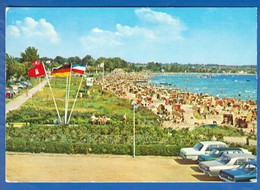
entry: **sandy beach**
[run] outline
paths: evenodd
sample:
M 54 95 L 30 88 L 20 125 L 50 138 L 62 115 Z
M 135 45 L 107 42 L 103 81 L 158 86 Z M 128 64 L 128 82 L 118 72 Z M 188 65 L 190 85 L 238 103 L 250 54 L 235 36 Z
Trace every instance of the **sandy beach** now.
M 105 76 L 104 81 L 99 80 L 95 81 L 106 91 L 112 92 L 120 98 L 125 98 L 135 103 L 152 111 L 156 114 L 160 116 L 161 120 L 160 120 L 162 128 L 172 128 L 176 129 L 185 128 L 193 129 L 197 126 L 205 124 L 211 124 L 226 125 L 234 127 L 242 128 L 243 132 L 257 134 L 257 106 L 255 101 L 251 100 L 245 101 L 241 100 L 237 100 L 234 98 L 227 98 L 223 99 L 207 94 L 199 94 L 187 92 L 180 92 L 179 89 L 158 87 L 153 86 L 147 82 L 148 80 L 148 73 L 113 73 Z

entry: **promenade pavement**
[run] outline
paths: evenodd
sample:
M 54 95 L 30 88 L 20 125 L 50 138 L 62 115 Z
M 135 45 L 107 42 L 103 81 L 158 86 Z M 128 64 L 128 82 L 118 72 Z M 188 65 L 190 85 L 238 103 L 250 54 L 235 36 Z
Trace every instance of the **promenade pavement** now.
M 47 81 L 47 79 L 44 79 L 41 83 L 31 89 L 28 90 L 28 93 L 26 93 L 26 92 L 13 99 L 9 102 L 6 105 L 6 109 L 5 113 L 7 114 L 10 111 L 15 110 L 17 109 L 29 99 L 37 92 L 46 85 Z

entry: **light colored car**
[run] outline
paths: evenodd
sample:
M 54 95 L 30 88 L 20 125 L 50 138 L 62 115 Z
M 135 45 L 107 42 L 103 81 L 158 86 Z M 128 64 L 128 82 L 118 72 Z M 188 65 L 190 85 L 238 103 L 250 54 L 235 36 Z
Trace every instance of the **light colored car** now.
M 216 160 L 217 159 L 224 154 L 239 153 L 244 153 L 253 154 L 247 150 L 242 148 L 232 147 L 219 147 L 221 148 L 216 148 L 212 150 L 209 154 L 203 155 L 199 155 L 198 160 L 199 162 L 206 161 Z
M 221 147 L 228 147 L 224 142 L 216 141 L 204 141 L 197 143 L 197 144 L 190 148 L 181 148 L 180 153 L 180 157 L 184 159 L 197 160 L 199 155 L 205 154 L 209 154 L 213 149 Z
M 202 162 L 199 163 L 199 169 L 204 173 L 210 176 L 219 176 L 220 169 L 221 170 L 225 170 L 237 168 L 242 164 L 248 161 L 252 160 L 256 160 L 256 156 L 255 156 L 251 154 L 243 153 L 236 153 L 234 154 L 224 154 L 216 160 L 212 161 L 208 161 Z

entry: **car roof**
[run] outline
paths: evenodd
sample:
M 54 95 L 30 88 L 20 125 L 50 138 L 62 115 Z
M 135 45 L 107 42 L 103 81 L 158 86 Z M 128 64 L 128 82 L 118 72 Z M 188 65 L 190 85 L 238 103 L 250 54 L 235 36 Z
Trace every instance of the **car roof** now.
M 204 144 L 226 144 L 226 143 L 219 141 L 202 141 L 199 143 Z
M 251 164 L 257 166 L 257 160 L 251 160 L 245 163 Z
M 251 154 L 245 153 L 233 153 L 229 154 L 223 154 L 226 156 L 231 158 L 240 157 L 250 157 L 255 158 L 255 156 Z
M 220 148 L 215 148 L 212 150 L 216 149 L 220 151 L 233 150 L 241 150 L 241 148 L 233 147 L 218 147 Z

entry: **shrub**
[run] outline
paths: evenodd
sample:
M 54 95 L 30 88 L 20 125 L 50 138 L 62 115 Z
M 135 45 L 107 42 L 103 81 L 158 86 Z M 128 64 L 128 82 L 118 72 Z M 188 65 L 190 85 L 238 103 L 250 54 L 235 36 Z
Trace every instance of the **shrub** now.
M 92 153 L 97 154 L 109 154 L 126 155 L 130 155 L 131 151 L 131 146 L 130 146 L 126 144 L 92 144 L 90 145 L 91 151 Z
M 59 153 L 72 154 L 73 152 L 73 147 L 72 143 L 66 142 L 45 142 L 45 152 L 48 153 Z
M 87 154 L 88 152 L 88 147 L 90 147 L 86 145 L 88 144 L 82 143 L 77 143 L 79 142 L 73 144 L 73 153 L 76 154 Z
M 177 156 L 179 153 L 181 147 L 177 145 L 162 145 L 158 144 L 160 145 L 137 145 L 136 148 L 136 155 L 150 155 L 159 156 L 157 155 L 164 156 Z
M 26 149 L 26 141 L 23 139 L 17 138 L 13 138 L 15 139 L 7 139 L 6 142 L 6 151 L 24 152 L 28 151 Z

